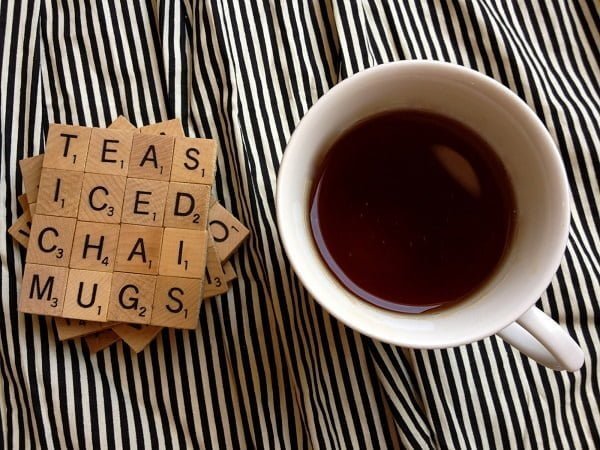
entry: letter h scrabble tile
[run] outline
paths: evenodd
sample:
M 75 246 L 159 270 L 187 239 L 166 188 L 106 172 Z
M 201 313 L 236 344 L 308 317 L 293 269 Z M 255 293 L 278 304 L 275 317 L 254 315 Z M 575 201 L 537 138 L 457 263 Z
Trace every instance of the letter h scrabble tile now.
M 145 127 L 140 134 L 136 128 L 106 129 L 57 124 L 49 126 L 44 157 L 22 164 L 32 176 L 26 177 L 36 205 L 28 232 L 28 250 L 18 309 L 23 312 L 101 323 L 111 321 L 147 325 L 194 329 L 197 325 L 206 274 L 210 194 L 216 168 L 217 146 L 213 140 L 189 138 L 178 132 L 174 135 L 152 134 L 154 129 Z M 36 183 L 35 171 L 39 173 L 39 184 Z

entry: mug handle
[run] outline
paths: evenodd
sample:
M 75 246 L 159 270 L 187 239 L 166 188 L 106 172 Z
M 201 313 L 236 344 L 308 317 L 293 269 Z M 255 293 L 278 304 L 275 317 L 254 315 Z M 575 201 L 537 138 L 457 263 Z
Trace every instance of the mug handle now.
M 576 371 L 583 365 L 584 357 L 583 351 L 568 333 L 557 323 L 534 305 L 514 322 L 497 333 L 502 339 L 520 351 L 540 364 L 554 370 Z

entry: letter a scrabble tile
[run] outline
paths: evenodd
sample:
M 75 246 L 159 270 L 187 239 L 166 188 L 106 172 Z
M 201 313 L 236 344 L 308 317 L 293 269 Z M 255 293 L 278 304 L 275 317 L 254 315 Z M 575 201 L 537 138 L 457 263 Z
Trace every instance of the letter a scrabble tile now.
M 174 142 L 174 137 L 146 134 L 138 134 L 133 137 L 133 141 L 128 174 L 129 177 L 162 181 L 169 181 L 171 172 L 172 161 Z
M 155 275 L 158 274 L 162 241 L 163 229 L 159 227 L 151 227 L 135 225 L 123 224 L 122 223 L 120 233 L 115 267 L 115 271 Z

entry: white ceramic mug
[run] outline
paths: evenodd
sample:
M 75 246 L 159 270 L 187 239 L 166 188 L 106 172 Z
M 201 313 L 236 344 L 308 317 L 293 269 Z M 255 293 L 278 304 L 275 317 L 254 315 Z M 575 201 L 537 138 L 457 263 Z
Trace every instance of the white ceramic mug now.
M 553 369 L 574 371 L 581 367 L 585 356 L 573 339 L 555 322 L 534 305 L 549 284 L 560 263 L 567 242 L 570 216 L 570 198 L 566 174 L 558 151 L 550 135 L 533 111 L 516 95 L 496 81 L 475 71 L 454 64 L 426 61 L 405 61 L 381 65 L 361 72 L 340 83 L 318 100 L 301 121 L 288 144 L 278 175 L 277 190 L 277 211 L 279 230 L 287 254 L 298 276 L 315 299 L 335 317 L 359 332 L 388 343 L 413 348 L 445 348 L 473 342 L 496 334 L 541 364 Z M 503 162 L 512 181 L 518 210 L 515 232 L 509 249 L 500 267 L 486 285 L 467 299 L 447 309 L 419 314 L 409 314 L 385 310 L 360 299 L 344 288 L 325 265 L 313 240 L 309 219 L 309 198 L 316 170 L 330 144 L 345 130 L 361 119 L 382 111 L 401 108 L 431 111 L 456 119 L 475 131 L 489 143 Z

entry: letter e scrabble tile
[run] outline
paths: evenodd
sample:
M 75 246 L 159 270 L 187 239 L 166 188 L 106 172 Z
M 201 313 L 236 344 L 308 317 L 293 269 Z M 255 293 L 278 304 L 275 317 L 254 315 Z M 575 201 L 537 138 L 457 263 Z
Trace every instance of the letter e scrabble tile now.
M 62 317 L 69 318 L 105 322 L 107 315 L 109 302 L 112 273 L 74 269 L 70 269 L 68 278 L 67 287 Z
M 119 223 L 121 219 L 126 180 L 126 177 L 122 176 L 102 174 L 84 173 L 78 215 L 78 219 L 86 221 L 93 221 L 105 223 Z
M 127 176 L 133 136 L 133 132 L 114 129 L 107 129 L 93 128 L 91 135 L 85 171 L 88 172 L 115 175 Z
M 171 172 L 174 142 L 174 137 L 146 134 L 138 134 L 133 137 L 133 141 L 128 174 L 129 177 L 162 181 L 169 181 Z
M 115 261 L 120 229 L 120 224 L 107 224 L 91 222 L 77 221 L 74 236 L 71 256 L 69 264 L 71 268 L 110 272 L 113 271 Z
M 199 312 L 202 300 L 202 279 L 167 277 L 159 276 L 157 280 L 151 324 L 177 328 L 194 329 L 197 327 Z
M 162 248 L 160 262 L 159 274 L 166 276 L 197 278 L 203 278 L 205 272 L 207 251 L 208 233 L 205 231 L 184 229 L 168 228 L 164 228 Z
M 151 226 L 162 226 L 169 183 L 161 181 L 127 178 L 122 215 L 122 222 L 126 223 Z
M 27 264 L 25 269 L 21 286 L 19 309 L 20 312 L 52 316 L 60 316 L 62 313 L 64 302 L 67 283 L 68 268 L 33 264 Z
M 181 182 L 196 183 L 211 185 L 213 184 L 216 169 L 217 149 L 216 141 L 209 139 L 178 137 L 175 141 L 171 174 L 171 181 Z
M 209 206 L 211 187 L 206 185 L 186 183 L 170 182 L 166 202 L 165 213 L 163 223 L 165 227 L 184 228 L 190 229 L 205 230 L 207 229 Z
M 58 266 L 63 267 L 68 267 L 72 248 L 72 244 L 75 231 L 76 219 L 70 218 L 47 216 L 38 214 L 33 217 L 26 259 L 27 263 L 31 263 Z
M 83 172 L 86 165 L 89 144 L 92 128 L 71 125 L 51 124 L 48 130 L 46 145 L 43 162 L 43 167 L 66 170 L 71 170 Z
M 122 224 L 119 237 L 115 267 L 115 271 L 154 275 L 158 274 L 163 233 L 163 228 L 159 227 L 151 227 L 135 225 Z
M 61 170 L 44 168 L 42 172 L 39 184 L 39 190 L 36 205 L 36 213 L 40 214 L 64 217 L 77 217 L 79 203 L 79 199 L 81 192 L 83 177 L 83 173 L 69 170 Z
M 108 319 L 113 321 L 122 322 L 148 324 L 151 318 L 155 287 L 157 276 L 118 272 L 113 273 Z

